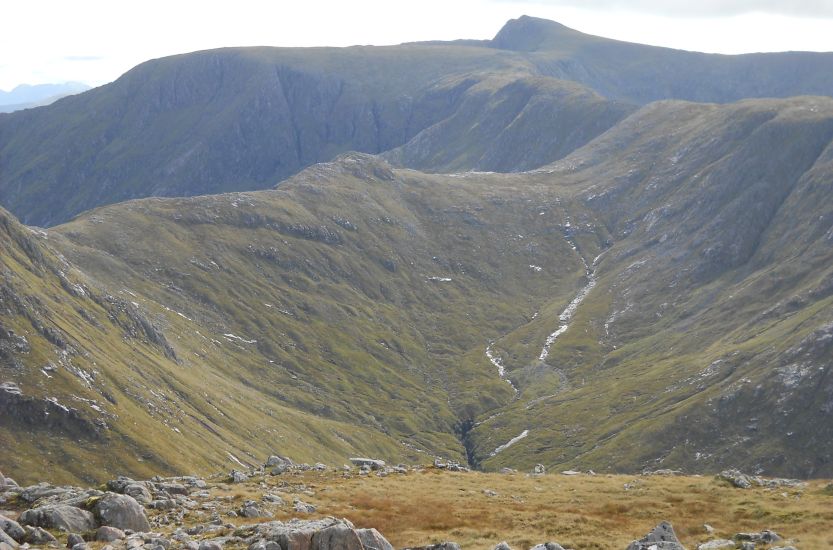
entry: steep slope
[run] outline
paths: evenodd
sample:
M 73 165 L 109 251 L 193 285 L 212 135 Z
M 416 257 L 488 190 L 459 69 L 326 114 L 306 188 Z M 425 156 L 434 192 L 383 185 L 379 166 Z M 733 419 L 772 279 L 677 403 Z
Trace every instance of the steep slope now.
M 458 437 L 462 418 L 470 418 L 510 400 L 514 394 L 479 353 L 491 337 L 521 322 L 535 301 L 563 293 L 558 282 L 575 279 L 577 264 L 567 243 L 537 216 L 548 199 L 516 182 L 497 182 L 490 190 L 458 179 L 392 171 L 383 161 L 352 154 L 333 164 L 318 165 L 281 184 L 280 190 L 180 199 L 134 201 L 99 209 L 46 233 L 49 242 L 119 299 L 160 327 L 176 359 L 157 366 L 138 363 L 154 383 L 137 378 L 131 361 L 99 361 L 105 374 L 121 392 L 117 401 L 142 410 L 133 416 L 142 431 L 161 448 L 200 447 L 176 460 L 160 452 L 156 457 L 156 467 L 176 469 L 228 463 L 228 451 L 239 458 L 278 451 L 300 459 L 342 461 L 351 454 L 370 454 L 393 460 L 423 451 L 464 461 L 464 449 Z M 23 355 L 18 369 L 3 375 L 30 392 L 26 381 L 42 366 Z M 28 454 L 16 454 L 3 470 L 18 473 Z M 106 468 L 136 469 L 135 465 L 114 454 Z M 61 403 L 72 398 L 59 387 L 49 387 Z M 126 351 L 104 348 L 112 358 L 122 357 Z M 545 278 L 530 265 L 548 270 Z M 96 357 L 84 344 L 77 348 Z
M 728 105 L 661 102 L 644 107 L 589 144 L 554 164 L 531 172 L 433 175 L 390 166 L 379 158 L 355 153 L 309 168 L 272 190 L 178 199 L 145 199 L 99 208 L 50 231 L 34 233 L 5 217 L 7 287 L 4 297 L 3 380 L 19 384 L 24 397 L 64 405 L 94 398 L 108 427 L 81 445 L 65 445 L 79 433 L 70 423 L 50 427 L 46 444 L 97 464 L 103 472 L 204 468 L 277 451 L 304 460 L 339 461 L 356 452 L 389 458 L 441 455 L 490 469 L 533 465 L 623 471 L 670 466 L 705 472 L 728 466 L 799 476 L 831 474 L 833 278 L 833 206 L 829 179 L 833 165 L 833 98 L 804 97 L 785 100 L 751 100 Z M 16 414 L 0 432 L 15 450 L 1 466 L 22 478 L 33 457 L 73 478 L 82 474 L 39 449 L 44 440 Z M 77 414 L 93 423 L 98 417 L 91 405 Z M 15 388 L 6 386 L 4 397 L 21 407 Z M 75 350 L 66 364 L 60 341 Z
M 80 212 L 96 206 L 145 196 L 182 196 L 268 188 L 305 167 L 349 150 L 377 153 L 402 145 L 422 131 L 469 107 L 464 92 L 497 73 L 506 84 L 528 73 L 524 59 L 514 53 L 476 47 L 407 45 L 381 48 L 309 49 L 251 48 L 208 51 L 151 61 L 137 67 L 113 83 L 42 109 L 0 117 L 0 161 L 4 177 L 0 181 L 0 201 L 27 223 L 48 226 L 66 220 Z M 602 98 L 570 105 L 571 95 L 550 93 L 537 96 L 538 109 L 570 113 L 558 128 L 538 126 L 535 133 L 553 132 L 565 142 L 539 152 L 536 166 L 555 160 L 606 130 L 629 111 L 622 107 L 605 108 Z M 504 155 L 500 162 L 510 168 L 529 165 L 531 160 Z M 462 148 L 475 147 L 473 138 L 462 141 Z M 490 87 L 486 82 L 477 88 L 482 91 Z
M 392 459 L 413 458 L 414 453 L 376 428 L 340 422 L 325 415 L 304 411 L 293 401 L 298 393 L 315 391 L 308 382 L 296 381 L 302 390 L 281 394 L 256 372 L 241 373 L 237 358 L 254 345 L 229 333 L 194 330 L 193 322 L 163 306 L 148 307 L 119 281 L 113 294 L 79 271 L 52 249 L 53 235 L 27 230 L 5 212 L 1 213 L 3 282 L 0 292 L 0 442 L 4 472 L 13 472 L 23 483 L 36 481 L 46 471 L 55 481 L 95 481 L 124 472 L 139 474 L 210 469 L 243 463 L 258 464 L 263 454 L 279 450 L 305 460 L 322 459 L 337 461 L 356 453 L 387 455 Z M 195 351 L 178 343 L 185 336 L 200 338 Z M 285 370 L 272 376 L 289 380 L 295 375 Z M 259 369 L 268 369 L 265 359 L 258 361 Z M 114 260 L 101 256 L 104 264 Z
M 528 465 L 544 457 L 550 465 L 630 470 L 671 466 L 702 472 L 733 465 L 791 475 L 824 475 L 831 471 L 830 416 L 833 412 L 833 356 L 830 345 L 833 323 L 833 205 L 829 189 L 833 133 L 833 102 L 828 98 L 800 98 L 781 101 L 749 101 L 727 106 L 663 103 L 648 106 L 598 140 L 544 171 L 563 185 L 581 187 L 580 203 L 611 235 L 610 247 L 594 262 L 586 252 L 594 284 L 578 306 L 568 329 L 558 336 L 543 361 L 526 344 L 533 327 L 522 327 L 495 343 L 495 352 L 522 389 L 518 403 L 470 433 L 471 447 L 487 468 L 515 461 Z M 493 449 L 526 430 L 526 436 L 491 458 Z
M 543 77 L 528 77 L 518 78 L 501 75 L 486 78 L 468 87 L 462 94 L 453 114 L 420 132 L 405 144 L 384 154 L 385 158 L 396 164 L 430 172 L 452 172 L 469 170 L 507 172 L 528 170 L 561 158 L 594 138 L 635 110 L 633 105 L 607 100 L 588 89 L 570 82 Z
M 26 223 L 47 226 L 64 222 L 81 212 L 100 205 L 149 196 L 183 196 L 267 188 L 306 167 L 350 150 L 372 153 L 390 152 L 392 162 L 429 171 L 473 170 L 514 172 L 552 163 L 605 131 L 633 111 L 630 105 L 666 98 L 724 102 L 746 97 L 833 94 L 833 54 L 786 53 L 745 56 L 716 56 L 631 44 L 589 36 L 545 20 L 524 17 L 509 22 L 492 41 L 437 42 L 384 47 L 284 49 L 278 48 L 231 48 L 175 56 L 143 63 L 115 82 L 48 107 L 0 116 L 0 202 Z

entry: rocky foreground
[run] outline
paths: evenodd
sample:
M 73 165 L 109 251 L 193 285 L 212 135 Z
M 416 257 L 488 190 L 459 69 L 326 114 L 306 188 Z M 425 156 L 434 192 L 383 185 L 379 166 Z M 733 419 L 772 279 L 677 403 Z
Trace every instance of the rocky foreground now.
M 0 476 L 0 550 L 14 550 L 45 547 L 95 550 L 221 550 L 226 547 L 253 550 L 394 550 L 394 546 L 375 528 L 358 528 L 348 519 L 329 517 L 310 518 L 316 511 L 316 506 L 303 500 L 316 494 L 306 486 L 304 474 L 308 472 L 325 472 L 344 478 L 375 478 L 441 470 L 463 472 L 468 470 L 458 464 L 437 462 L 431 467 L 388 466 L 381 460 L 354 458 L 351 463 L 335 470 L 324 465 L 295 464 L 286 457 L 271 456 L 262 467 L 204 478 L 189 476 L 136 480 L 124 477 L 109 481 L 98 489 L 51 485 L 46 482 L 22 488 L 12 479 Z M 740 532 L 730 539 L 714 537 L 697 545 L 697 550 L 744 549 L 796 550 L 795 546 L 772 530 L 764 529 L 758 532 Z M 807 483 L 794 480 L 770 479 L 746 475 L 737 471 L 726 471 L 717 477 L 723 483 L 742 490 L 761 486 L 769 490 L 802 490 Z M 664 520 L 642 538 L 629 543 L 626 550 L 685 550 L 671 524 Z M 456 542 L 426 540 L 424 544 L 407 550 L 460 550 Z M 534 550 L 568 550 L 556 542 L 550 541 L 532 546 Z M 537 478 L 547 474 L 540 464 L 527 477 Z M 649 477 L 676 475 L 671 470 L 644 473 Z M 493 550 L 512 550 L 509 544 L 501 542 Z M 566 476 L 586 475 L 572 470 L 560 473 Z M 489 497 L 496 497 L 498 492 L 486 489 L 482 492 Z M 630 487 L 625 483 L 625 490 L 636 490 L 638 480 Z M 704 524 L 707 533 L 714 534 L 714 529 Z

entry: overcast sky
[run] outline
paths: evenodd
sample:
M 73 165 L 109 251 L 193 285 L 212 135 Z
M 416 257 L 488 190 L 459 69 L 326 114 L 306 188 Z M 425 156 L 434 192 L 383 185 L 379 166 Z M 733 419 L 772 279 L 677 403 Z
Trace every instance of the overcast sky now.
M 10 0 L 0 10 L 0 89 L 9 90 L 18 84 L 75 81 L 98 85 L 109 82 L 140 62 L 156 57 L 216 47 L 258 45 L 297 46 L 373 44 L 381 45 L 428 39 L 491 38 L 507 20 L 525 14 L 555 20 L 583 32 L 636 42 L 709 52 L 728 53 L 795 50 L 833 51 L 833 0 L 385 0 L 297 1 L 275 0 L 143 0 L 135 3 L 112 0 Z

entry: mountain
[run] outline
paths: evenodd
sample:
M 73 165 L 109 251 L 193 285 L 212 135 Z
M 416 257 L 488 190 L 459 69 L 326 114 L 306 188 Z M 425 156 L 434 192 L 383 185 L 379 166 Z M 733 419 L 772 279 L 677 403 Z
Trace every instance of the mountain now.
M 752 472 L 801 477 L 833 475 L 833 192 L 833 99 L 830 94 L 722 102 L 737 93 L 773 95 L 815 90 L 830 74 L 796 62 L 788 79 L 780 56 L 711 56 L 624 44 L 584 35 L 551 22 L 525 18 L 508 23 L 493 41 L 327 49 L 244 48 L 202 52 L 146 62 L 113 83 L 45 107 L 0 117 L 0 198 L 27 222 L 53 226 L 30 228 L 0 209 L 0 467 L 24 484 L 49 473 L 54 480 L 97 482 L 125 473 L 142 477 L 260 464 L 269 453 L 337 464 L 352 456 L 374 456 L 394 462 L 451 459 L 482 469 L 546 467 L 618 472 L 676 468 L 699 474 L 735 466 Z M 709 96 L 711 102 L 637 99 L 653 86 Z M 756 67 L 742 83 L 718 78 L 732 63 Z M 697 85 L 672 60 L 716 78 Z M 638 64 L 639 54 L 668 65 Z M 623 72 L 613 73 L 613 51 Z
M 642 104 L 661 98 L 727 103 L 741 98 L 833 93 L 833 54 L 801 53 L 717 56 L 631 44 L 585 35 L 549 21 L 526 17 L 508 22 L 492 41 L 430 42 L 387 47 L 318 48 L 228 48 L 157 59 L 138 66 L 113 83 L 43 108 L 0 116 L 0 202 L 26 224 L 53 226 L 95 206 L 150 196 L 184 196 L 268 188 L 308 166 L 350 150 L 375 154 L 386 152 L 393 163 L 428 171 L 472 170 L 509 172 L 539 167 L 559 159 L 609 129 Z
M 6 113 L 50 104 L 61 98 L 83 92 L 90 89 L 88 85 L 76 82 L 68 82 L 61 84 L 51 84 L 31 85 L 25 84 L 19 85 L 9 92 L 0 90 L 0 113 Z
M 833 159 L 833 98 L 806 97 L 783 100 L 750 100 L 727 105 L 664 101 L 646 106 L 597 139 L 554 164 L 526 173 L 437 175 L 392 167 L 377 157 L 352 153 L 307 169 L 272 190 L 177 199 L 144 199 L 98 208 L 63 226 L 33 233 L 9 220 L 21 261 L 42 256 L 43 268 L 8 268 L 27 275 L 8 295 L 30 294 L 33 312 L 6 328 L 26 337 L 29 349 L 8 348 L 3 378 L 18 385 L 24 397 L 64 405 L 88 423 L 107 422 L 97 437 L 122 453 L 94 454 L 103 472 L 152 468 L 168 471 L 219 465 L 234 458 L 252 463 L 267 451 L 339 460 L 351 452 L 391 458 L 441 455 L 490 470 L 543 463 L 549 467 L 621 471 L 663 467 L 703 473 L 730 466 L 796 476 L 830 476 L 832 389 L 830 366 L 833 314 L 833 206 L 828 187 Z M 67 436 L 59 427 L 44 435 L 15 420 L 2 427 L 18 446 L 3 468 L 18 473 L 39 451 L 47 434 L 59 449 Z M 81 474 L 53 458 L 40 459 L 69 478 Z

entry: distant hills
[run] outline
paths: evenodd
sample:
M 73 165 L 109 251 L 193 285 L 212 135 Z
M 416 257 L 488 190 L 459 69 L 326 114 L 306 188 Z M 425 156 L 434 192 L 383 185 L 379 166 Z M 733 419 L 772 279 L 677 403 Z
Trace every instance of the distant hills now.
M 4 162 L 4 176 L 0 184 L 0 202 L 26 223 L 49 227 L 95 206 L 149 196 L 183 196 L 267 188 L 309 166 L 350 150 L 375 154 L 391 151 L 389 159 L 402 165 L 430 171 L 467 170 L 522 171 L 557 160 L 610 128 L 639 105 L 664 98 L 724 103 L 746 97 L 782 97 L 811 94 L 833 95 L 833 54 L 798 53 L 727 56 L 702 54 L 626 43 L 586 35 L 550 21 L 526 17 L 508 22 L 492 41 L 410 44 L 388 47 L 314 48 L 227 48 L 147 61 L 114 82 L 49 107 L 0 117 L 0 154 Z
M 50 475 L 68 481 L 258 464 L 268 452 L 303 460 L 337 463 L 352 455 L 371 455 L 397 462 L 451 458 L 486 470 L 533 467 L 629 472 L 667 468 L 706 473 L 729 467 L 788 476 L 833 476 L 833 106 L 828 54 L 809 55 L 807 63 L 783 63 L 781 54 L 727 57 L 636 46 L 583 35 L 555 23 L 525 17 L 508 23 L 492 42 L 413 44 L 386 48 L 216 50 L 145 62 L 114 83 L 42 108 L 0 117 L 0 200 L 16 214 L 0 210 L 0 440 L 2 469 L 22 482 Z M 744 79 L 735 76 L 730 65 L 750 67 Z M 649 102 L 645 95 L 666 93 L 672 98 Z
M 61 98 L 89 90 L 91 87 L 85 84 L 76 82 L 68 82 L 61 84 L 51 84 L 31 85 L 25 84 L 19 85 L 9 92 L 0 90 L 0 113 L 6 113 L 50 104 Z

